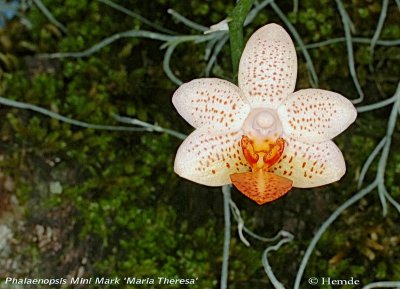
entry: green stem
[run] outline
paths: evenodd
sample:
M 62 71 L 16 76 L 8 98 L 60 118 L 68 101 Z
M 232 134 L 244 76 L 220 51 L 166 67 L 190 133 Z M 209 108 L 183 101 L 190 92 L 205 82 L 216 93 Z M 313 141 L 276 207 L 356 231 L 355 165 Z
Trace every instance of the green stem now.
M 221 272 L 220 289 L 228 289 L 229 261 L 230 246 L 231 238 L 231 215 L 230 210 L 231 192 L 231 188 L 228 184 L 222 187 L 224 206 L 224 217 L 225 225 L 224 236 L 223 259 L 222 267 Z
M 243 38 L 243 28 L 244 22 L 255 0 L 239 0 L 236 6 L 232 12 L 230 16 L 231 20 L 229 23 L 229 33 L 230 37 L 231 53 L 233 69 L 235 80 L 237 77 L 238 70 L 240 58 L 244 47 Z

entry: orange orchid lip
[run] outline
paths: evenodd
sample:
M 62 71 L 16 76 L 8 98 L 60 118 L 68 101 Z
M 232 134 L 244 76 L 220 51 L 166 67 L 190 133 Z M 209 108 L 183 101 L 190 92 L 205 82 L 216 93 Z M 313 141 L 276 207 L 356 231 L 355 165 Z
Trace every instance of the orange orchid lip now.
M 262 170 L 255 172 L 251 172 L 235 174 L 231 175 L 232 182 L 237 189 L 247 197 L 256 202 L 257 204 L 262 205 L 266 203 L 274 201 L 281 197 L 285 195 L 291 190 L 293 182 L 285 177 L 279 176 L 273 173 L 266 172 Z
M 261 149 L 256 150 L 254 147 L 254 142 L 249 137 L 244 135 L 241 140 L 241 145 L 244 157 L 251 167 L 251 172 L 237 173 L 231 175 L 230 177 L 234 185 L 240 192 L 260 205 L 265 203 L 274 201 L 289 192 L 292 187 L 292 181 L 285 177 L 277 175 L 267 171 L 281 158 L 285 145 L 285 140 L 279 137 L 275 142 L 266 140 Z

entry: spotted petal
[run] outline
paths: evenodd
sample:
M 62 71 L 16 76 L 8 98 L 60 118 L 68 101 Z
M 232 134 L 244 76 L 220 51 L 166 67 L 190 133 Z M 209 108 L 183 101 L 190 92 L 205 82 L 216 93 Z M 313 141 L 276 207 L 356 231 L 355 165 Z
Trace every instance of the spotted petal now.
M 231 183 L 230 174 L 249 171 L 250 169 L 243 155 L 240 142 L 242 136 L 241 132 L 231 132 L 223 133 L 223 132 L 211 134 L 205 129 L 198 129 L 188 136 L 179 148 L 175 160 L 174 170 L 180 176 L 189 180 L 202 184 L 210 186 L 221 186 Z
M 350 101 L 341 95 L 337 93 L 319 89 L 304 89 L 291 94 L 288 98 L 278 109 L 278 114 L 282 123 L 285 134 L 298 140 L 307 143 L 316 143 L 325 141 L 331 139 L 346 129 L 356 119 L 357 113 L 356 109 Z
M 283 154 L 281 158 L 269 171 L 293 180 L 293 187 L 306 188 L 320 186 L 337 181 L 343 176 L 346 170 L 345 164 L 342 153 L 339 149 L 332 141 L 328 141 L 316 144 L 306 144 L 289 138 L 286 142 L 286 146 Z
M 286 96 L 294 91 L 297 73 L 297 58 L 294 45 L 289 35 L 281 26 L 274 24 L 269 24 L 256 31 L 249 39 L 243 52 L 240 62 L 238 79 L 240 88 L 244 91 L 252 107 L 264 107 L 276 109 L 281 102 L 285 100 Z
M 245 101 L 239 88 L 230 82 L 221 79 L 213 78 L 205 78 L 191 81 L 180 86 L 173 95 L 172 101 L 178 111 L 186 121 L 196 128 L 205 127 L 212 130 L 221 129 L 232 131 L 237 131 L 242 125 L 250 110 L 249 106 Z

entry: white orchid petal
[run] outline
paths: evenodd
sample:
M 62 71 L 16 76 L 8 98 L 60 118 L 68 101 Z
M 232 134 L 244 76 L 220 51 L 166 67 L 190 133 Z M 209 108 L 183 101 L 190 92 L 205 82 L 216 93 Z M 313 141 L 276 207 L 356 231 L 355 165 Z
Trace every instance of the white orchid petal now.
M 213 78 L 205 78 L 201 79 L 196 79 L 180 86 L 175 92 L 173 96 L 172 101 L 181 116 L 190 124 L 195 128 L 206 127 L 211 130 L 222 129 L 232 131 L 237 131 L 242 125 L 250 110 L 249 106 L 245 101 L 239 88 L 230 82 L 221 79 Z
M 320 89 L 304 89 L 291 94 L 283 104 L 278 109 L 278 114 L 282 123 L 285 135 L 306 143 L 316 143 L 325 141 L 331 139 L 339 134 L 346 129 L 349 125 L 355 121 L 357 115 L 357 111 L 351 102 L 340 94 Z
M 278 162 L 269 171 L 284 177 L 291 179 L 294 187 L 304 188 L 315 187 L 328 184 L 339 180 L 344 174 L 346 170 L 345 162 L 342 154 L 338 147 L 331 141 L 328 141 L 316 144 L 307 144 L 292 139 L 288 139 L 282 156 Z
M 231 183 L 230 174 L 241 172 L 248 172 L 250 169 L 243 155 L 240 142 L 242 136 L 241 132 L 222 132 L 212 134 L 205 129 L 198 129 L 188 136 L 179 148 L 175 160 L 174 170 L 179 176 L 198 183 L 209 186 L 221 186 Z
M 248 41 L 242 55 L 240 62 L 238 79 L 240 88 L 244 91 L 252 107 L 265 107 L 275 109 L 285 100 L 286 96 L 294 91 L 297 73 L 297 58 L 295 48 L 292 40 L 288 34 L 281 26 L 274 24 L 268 24 L 255 32 Z

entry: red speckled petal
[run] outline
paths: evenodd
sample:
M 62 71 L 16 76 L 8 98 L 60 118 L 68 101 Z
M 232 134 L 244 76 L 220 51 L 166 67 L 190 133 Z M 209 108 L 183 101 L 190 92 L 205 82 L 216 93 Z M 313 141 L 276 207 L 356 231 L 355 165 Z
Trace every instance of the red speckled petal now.
M 206 127 L 211 130 L 222 129 L 229 131 L 236 131 L 240 129 L 250 110 L 249 106 L 245 101 L 239 88 L 233 84 L 227 81 L 215 78 L 205 78 L 191 81 L 180 86 L 175 92 L 172 99 L 174 105 L 183 118 L 195 128 Z
M 241 143 L 242 132 L 229 132 L 211 133 L 204 129 L 198 129 L 188 136 L 179 148 L 175 160 L 174 171 L 182 177 L 198 183 L 210 186 L 220 186 L 232 183 L 231 182 L 229 175 L 234 173 L 250 171 L 250 168 L 245 159 L 242 152 Z
M 316 143 L 329 140 L 336 136 L 346 129 L 349 125 L 355 121 L 357 115 L 357 111 L 351 102 L 341 95 L 337 93 L 319 89 L 304 89 L 291 94 L 288 98 L 278 109 L 278 114 L 282 123 L 285 135 L 306 143 Z
M 287 95 L 293 92 L 295 87 L 297 72 L 297 58 L 294 45 L 289 35 L 281 26 L 274 24 L 268 24 L 255 32 L 248 41 L 241 57 L 239 69 L 239 86 L 245 93 L 252 107 L 266 107 L 275 109 L 286 99 Z
M 304 188 L 315 187 L 331 183 L 339 180 L 344 174 L 346 170 L 345 162 L 342 154 L 338 147 L 331 141 L 328 141 L 316 144 L 307 144 L 291 139 L 286 139 L 286 146 L 281 158 L 275 165 L 271 167 L 269 171 L 288 178 L 292 180 L 294 187 Z
M 273 201 L 279 198 L 288 193 L 292 186 L 292 181 L 287 178 L 271 173 L 260 170 L 256 172 L 237 173 L 231 175 L 232 182 L 236 188 L 246 196 L 260 205 Z

